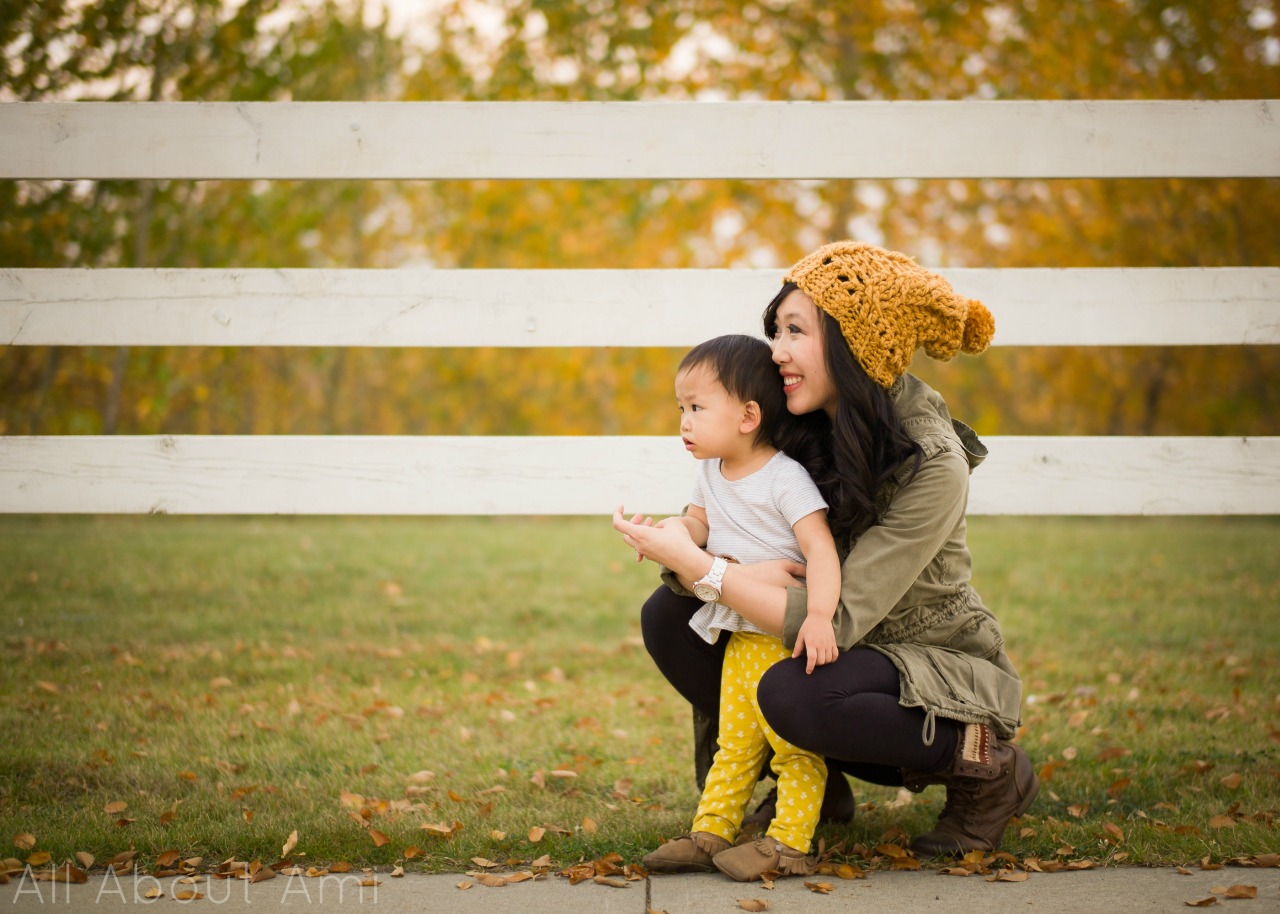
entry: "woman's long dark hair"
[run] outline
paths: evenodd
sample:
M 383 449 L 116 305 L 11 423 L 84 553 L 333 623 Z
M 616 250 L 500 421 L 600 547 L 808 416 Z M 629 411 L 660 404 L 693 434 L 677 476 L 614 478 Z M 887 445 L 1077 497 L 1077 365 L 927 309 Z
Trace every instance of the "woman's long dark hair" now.
M 858 363 L 844 339 L 837 322 L 819 308 L 826 365 L 836 391 L 838 400 L 834 422 L 820 409 L 799 418 L 795 433 L 778 446 L 808 470 L 828 504 L 828 519 L 837 544 L 848 543 L 880 520 L 877 492 L 911 459 L 917 468 L 923 455 L 919 446 L 905 432 L 887 390 L 871 379 Z M 773 340 L 777 332 L 777 312 L 783 300 L 799 286 L 787 282 L 766 308 L 763 316 L 765 335 Z

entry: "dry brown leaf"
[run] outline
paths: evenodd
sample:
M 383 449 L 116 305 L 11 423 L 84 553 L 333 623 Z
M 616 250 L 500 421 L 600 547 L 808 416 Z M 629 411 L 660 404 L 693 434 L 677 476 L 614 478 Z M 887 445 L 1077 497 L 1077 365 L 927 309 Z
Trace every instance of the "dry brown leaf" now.
M 1082 818 L 1089 812 L 1089 806 L 1086 804 L 1075 804 L 1068 806 L 1067 811 L 1073 818 Z
M 156 861 L 157 865 L 165 868 L 169 868 L 180 859 L 180 853 L 176 850 L 171 849 L 162 853 L 156 857 Z
M 114 801 L 108 803 L 103 807 L 103 811 L 110 815 L 115 815 L 122 812 L 129 807 L 126 801 Z
M 14 845 L 23 850 L 29 850 L 33 849 L 36 843 L 35 836 L 29 833 L 20 833 L 14 836 Z
M 581 824 L 582 831 L 587 834 L 595 834 L 598 829 L 597 823 L 591 818 L 585 815 Z
M 164 892 L 158 887 L 150 887 L 143 895 L 144 898 L 149 899 L 156 899 L 164 897 Z
M 1209 896 L 1209 897 L 1195 901 L 1189 901 L 1183 902 L 1187 906 L 1204 907 L 1217 905 L 1219 903 L 1216 896 Z
M 187 901 L 198 900 L 204 898 L 203 893 L 190 890 L 185 890 L 174 895 L 175 900 L 182 901 Z
M 1116 824 L 1107 822 L 1102 825 L 1103 829 L 1114 838 L 1116 842 L 1124 842 L 1125 838 L 1125 833 Z
M 252 810 L 247 808 L 242 808 L 242 817 L 246 824 L 251 824 L 251 823 L 256 813 Z
M 82 884 L 88 882 L 88 876 L 85 871 L 68 863 L 65 863 L 53 871 L 51 877 L 53 882 L 59 882 L 77 884 Z
M 1208 826 L 1215 829 L 1230 828 L 1234 828 L 1236 823 L 1234 819 L 1230 816 L 1224 815 L 1215 815 L 1208 821 Z
M 1240 884 L 1233 884 L 1226 889 L 1223 893 L 1227 898 L 1236 899 L 1251 899 L 1257 897 L 1257 887 L 1252 885 Z
M 94 855 L 83 851 L 79 851 L 74 854 L 77 861 L 83 868 L 87 869 L 92 867 L 95 861 Z
M 1225 787 L 1233 790 L 1239 788 L 1243 782 L 1243 777 L 1238 773 L 1232 773 L 1220 779 L 1220 783 Z
M 503 865 L 479 856 L 471 858 L 471 862 L 476 865 L 483 868 L 495 868 Z
M 277 874 L 275 870 L 268 866 L 264 866 L 260 868 L 250 877 L 249 882 L 254 884 L 274 878 Z
M 423 851 L 415 845 L 411 845 L 403 850 L 403 856 L 406 860 L 415 858 L 422 855 Z
M 403 866 L 397 865 L 393 869 L 389 875 L 394 878 L 400 878 L 405 875 Z
M 1004 870 L 1000 870 L 991 876 L 986 877 L 986 882 L 1012 882 L 1014 883 L 1027 881 L 1029 875 L 1026 871 Z
M 551 866 L 551 861 L 549 855 L 544 855 L 532 861 L 530 865 L 536 868 L 543 868 Z
M 738 899 L 738 906 L 741 910 L 752 912 L 761 912 L 769 909 L 769 904 L 767 900 L 763 899 Z
M 298 833 L 296 829 L 291 832 L 291 833 L 282 847 L 281 856 L 283 857 L 287 857 L 291 851 L 295 848 L 298 842 Z
M 531 828 L 528 834 L 528 840 L 532 843 L 538 843 L 546 833 L 546 828 L 540 826 L 536 826 Z
M 619 888 L 627 888 L 628 884 L 625 879 L 608 876 L 599 875 L 592 877 L 595 884 Z
M 448 837 L 452 835 L 454 830 L 451 826 L 441 823 L 429 823 L 421 825 L 421 829 L 426 831 L 431 834 L 441 837 Z
M 507 881 L 504 877 L 493 874 L 485 873 L 481 873 L 474 877 L 479 883 L 488 887 L 499 887 L 507 885 Z
M 31 866 L 40 866 L 49 863 L 52 859 L 52 855 L 46 851 L 37 851 L 27 858 L 26 863 Z
M 510 874 L 506 877 L 509 884 L 513 884 L 534 879 L 536 878 L 535 874 L 530 871 L 522 871 L 516 873 Z
M 812 892 L 825 895 L 830 894 L 834 889 L 833 884 L 826 882 L 812 882 L 806 881 L 802 884 Z
M 391 839 L 384 833 L 376 829 L 369 829 L 369 834 L 377 847 L 385 846 Z
M 331 864 L 328 868 L 329 873 L 344 873 L 352 871 L 352 865 L 346 861 L 341 861 Z

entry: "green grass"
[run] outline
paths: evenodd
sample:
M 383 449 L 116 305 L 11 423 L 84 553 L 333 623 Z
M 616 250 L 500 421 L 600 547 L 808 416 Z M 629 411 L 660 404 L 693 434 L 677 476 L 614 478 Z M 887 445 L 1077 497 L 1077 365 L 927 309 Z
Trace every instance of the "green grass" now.
M 656 581 L 654 566 L 633 564 L 602 518 L 110 518 L 0 517 L 0 595 L 5 633 L 0 671 L 0 836 L 28 833 L 58 861 L 85 850 L 101 860 L 133 847 L 144 861 L 172 848 L 187 856 L 274 860 L 295 828 L 302 861 L 391 866 L 416 845 L 410 869 L 461 871 L 474 856 L 527 861 L 547 853 L 557 867 L 617 850 L 630 862 L 687 825 L 695 804 L 687 708 L 653 668 L 639 641 L 638 607 Z M 975 518 L 970 532 L 980 592 L 999 616 L 1025 682 L 1023 745 L 1050 777 L 1030 814 L 1006 834 L 1005 849 L 1020 857 L 1162 864 L 1225 859 L 1272 851 L 1280 840 L 1280 523 L 1273 519 L 1071 519 Z M 820 830 L 827 843 L 874 844 L 929 828 L 943 800 L 936 788 L 899 807 L 895 790 L 854 784 L 862 808 L 853 826 Z M 380 847 L 356 820 L 362 807 L 389 841 Z M 448 838 L 434 837 L 423 824 L 462 825 Z M 537 844 L 528 839 L 534 826 L 553 826 Z

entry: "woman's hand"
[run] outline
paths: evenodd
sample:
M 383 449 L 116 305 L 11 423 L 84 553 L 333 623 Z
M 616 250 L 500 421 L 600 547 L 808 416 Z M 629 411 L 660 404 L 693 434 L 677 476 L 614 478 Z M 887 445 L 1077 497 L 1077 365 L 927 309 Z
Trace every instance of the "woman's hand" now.
M 613 513 L 613 528 L 622 534 L 623 543 L 636 550 L 638 560 L 648 558 L 681 574 L 688 574 L 690 561 L 696 565 L 698 557 L 706 554 L 694 542 L 687 528 L 683 524 L 662 522 L 655 524 L 652 518 L 637 513 L 629 520 L 623 516 L 623 509 L 620 505 Z
M 792 657 L 799 657 L 802 652 L 807 653 L 806 673 L 811 674 L 817 665 L 824 665 L 835 661 L 839 653 L 831 620 L 808 616 L 799 629 Z
M 785 588 L 803 586 L 805 582 L 805 564 L 785 559 L 776 559 L 745 565 L 734 565 L 738 572 L 756 582 Z

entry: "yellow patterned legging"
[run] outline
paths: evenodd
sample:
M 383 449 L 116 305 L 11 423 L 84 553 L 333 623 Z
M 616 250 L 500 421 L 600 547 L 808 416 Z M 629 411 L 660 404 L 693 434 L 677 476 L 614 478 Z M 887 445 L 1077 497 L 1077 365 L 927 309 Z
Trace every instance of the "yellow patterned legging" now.
M 828 771 L 822 757 L 801 750 L 780 738 L 766 722 L 758 707 L 757 690 L 761 677 L 773 664 L 792 655 L 777 637 L 751 632 L 733 632 L 727 645 L 722 668 L 718 740 L 720 748 L 709 771 L 692 830 L 713 833 L 732 843 L 736 838 L 764 761 L 766 743 L 775 751 L 772 768 L 777 777 L 777 812 L 766 834 L 789 847 L 807 853 L 818 821 Z

